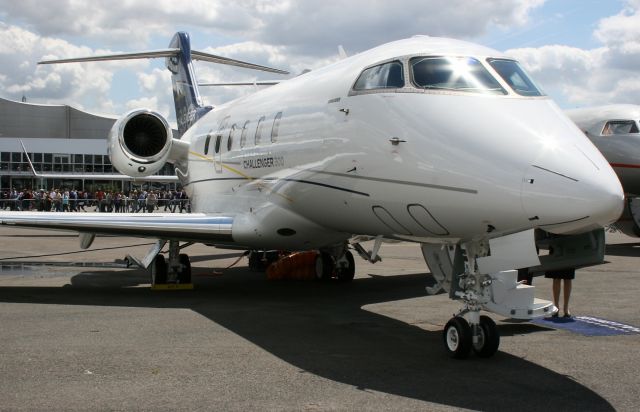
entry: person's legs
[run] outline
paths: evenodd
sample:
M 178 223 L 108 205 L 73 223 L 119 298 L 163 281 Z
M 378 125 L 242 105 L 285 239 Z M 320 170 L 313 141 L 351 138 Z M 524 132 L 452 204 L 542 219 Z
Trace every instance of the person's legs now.
M 554 278 L 553 281 L 553 288 L 552 286 L 554 304 L 558 309 L 559 311 L 559 300 L 561 284 L 561 279 L 558 279 Z
M 572 280 L 570 279 L 565 279 L 564 282 L 563 294 L 564 300 L 564 312 L 565 316 L 570 316 L 569 306 L 569 302 L 572 288 Z

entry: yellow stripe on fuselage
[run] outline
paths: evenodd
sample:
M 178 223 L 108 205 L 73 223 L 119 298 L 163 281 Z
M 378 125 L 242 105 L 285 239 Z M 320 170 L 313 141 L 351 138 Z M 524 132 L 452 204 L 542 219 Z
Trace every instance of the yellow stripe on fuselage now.
M 199 153 L 191 151 L 188 152 L 194 156 L 212 163 L 218 163 L 222 167 L 229 171 L 242 177 L 250 181 L 254 181 L 258 180 L 257 184 L 270 191 L 270 193 L 274 193 L 273 190 L 265 185 L 257 179 L 246 174 L 240 171 L 221 162 L 217 162 L 213 157 L 209 157 Z M 277 192 L 275 194 L 290 202 L 294 200 L 286 196 Z

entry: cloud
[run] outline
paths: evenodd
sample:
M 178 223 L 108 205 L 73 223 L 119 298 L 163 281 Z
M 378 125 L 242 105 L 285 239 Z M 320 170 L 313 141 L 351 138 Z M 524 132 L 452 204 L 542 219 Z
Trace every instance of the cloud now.
M 536 48 L 510 49 L 506 53 L 521 61 L 534 77 L 552 97 L 562 102 L 566 102 L 572 106 L 584 106 L 614 103 L 626 103 L 639 104 L 638 92 L 640 88 L 640 0 L 629 0 L 618 14 L 600 20 L 594 32 L 594 37 L 602 43 L 601 47 L 587 50 L 560 45 L 552 45 Z
M 378 0 L 328 0 L 321 2 L 310 0 L 255 0 L 217 1 L 195 0 L 180 3 L 173 0 L 102 1 L 64 0 L 45 2 L 34 0 L 0 0 L 0 14 L 5 22 L 24 25 L 32 32 L 49 37 L 79 36 L 106 41 L 109 46 L 119 43 L 133 44 L 148 41 L 151 35 L 169 36 L 176 27 L 194 27 L 200 30 L 231 36 L 246 40 L 290 48 L 299 54 L 316 55 L 333 54 L 338 44 L 348 44 L 353 50 L 362 50 L 389 41 L 417 34 L 441 35 L 469 38 L 480 35 L 492 25 L 510 26 L 526 24 L 530 11 L 543 4 L 545 0 L 495 0 L 490 2 L 474 0 L 449 0 L 444 8 L 442 0 L 405 0 L 401 2 L 390 2 Z
M 0 0 L 0 33 L 3 39 L 0 48 L 3 64 L 0 70 L 0 91 L 6 97 L 18 99 L 24 94 L 30 99 L 59 103 L 71 103 L 91 111 L 124 110 L 134 103 L 113 102 L 111 87 L 115 70 L 147 70 L 138 76 L 138 90 L 128 90 L 136 103 L 166 105 L 171 96 L 167 83 L 168 76 L 163 70 L 153 69 L 149 71 L 147 63 L 118 62 L 47 66 L 36 66 L 35 62 L 42 58 L 79 56 L 119 50 L 147 49 L 152 38 L 166 37 L 167 41 L 177 29 L 213 34 L 215 39 L 231 40 L 229 45 L 207 49 L 213 53 L 286 69 L 296 74 L 308 68 L 312 69 L 337 60 L 337 45 L 344 45 L 349 52 L 354 53 L 382 43 L 417 34 L 441 35 L 470 38 L 480 35 L 493 26 L 525 25 L 531 10 L 543 4 L 544 0 L 498 0 L 490 2 L 471 0 L 450 0 L 444 8 L 440 0 L 405 0 L 401 3 L 376 0 L 326 0 L 321 3 L 309 0 L 248 0 L 226 1 L 194 0 L 187 2 L 168 0 L 105 1 L 59 0 L 55 2 Z M 244 70 L 197 65 L 200 80 L 227 81 L 274 77 Z M 214 104 L 252 92 L 252 88 L 224 88 L 204 91 L 205 99 Z M 81 43 L 100 45 L 104 50 L 73 44 L 72 39 Z M 194 43 L 202 45 L 203 39 L 194 39 Z
M 86 66 L 74 65 L 62 65 L 55 67 L 39 66 L 35 63 L 44 56 L 76 55 L 89 53 L 89 49 L 76 46 L 62 40 L 56 39 L 44 38 L 20 28 L 0 23 L 0 36 L 4 39 L 0 48 L 0 58 L 3 62 L 2 75 L 0 79 L 0 88 L 3 92 L 4 97 L 19 99 L 24 95 L 29 96 L 37 95 L 41 99 L 50 102 L 59 102 L 64 99 L 77 98 L 82 95 L 90 89 L 94 93 L 106 95 L 110 87 L 111 72 L 101 69 L 90 69 Z

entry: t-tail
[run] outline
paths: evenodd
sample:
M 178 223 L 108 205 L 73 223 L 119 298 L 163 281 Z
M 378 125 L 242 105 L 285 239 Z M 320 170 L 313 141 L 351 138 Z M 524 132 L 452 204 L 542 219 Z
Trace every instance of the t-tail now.
M 213 108 L 212 106 L 204 106 L 199 93 L 192 60 L 197 60 L 226 65 L 234 66 L 280 74 L 290 74 L 286 71 L 197 51 L 191 49 L 190 38 L 187 32 L 177 32 L 172 39 L 167 49 L 129 53 L 120 53 L 116 54 L 42 61 L 38 64 L 47 64 L 100 61 L 122 60 L 156 58 L 166 58 L 166 65 L 172 74 L 173 92 L 179 135 L 182 136 L 187 129 Z
M 172 84 L 177 123 L 180 137 L 193 124 L 213 108 L 212 106 L 203 106 L 197 85 L 191 54 L 190 36 L 185 32 L 179 32 L 174 35 L 169 45 L 169 48 L 177 49 L 181 51 L 174 56 L 166 57 L 166 67 L 172 74 Z

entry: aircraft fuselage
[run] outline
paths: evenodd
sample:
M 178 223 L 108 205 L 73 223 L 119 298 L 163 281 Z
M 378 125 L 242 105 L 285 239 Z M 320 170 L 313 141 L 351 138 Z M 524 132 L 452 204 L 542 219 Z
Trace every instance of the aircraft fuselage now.
M 461 239 L 498 236 L 537 227 L 556 233 L 587 231 L 617 219 L 622 207 L 620 184 L 605 159 L 553 102 L 545 96 L 527 97 L 516 94 L 487 63 L 487 58 L 504 58 L 487 49 L 466 43 L 419 37 L 385 45 L 218 107 L 197 122 L 182 139 L 191 143 L 188 170 L 184 183 L 197 212 L 234 214 L 260 217 L 243 229 L 234 226 L 234 238 L 254 224 L 261 226 L 269 245 L 275 242 L 312 247 L 333 237 L 346 239 L 354 234 L 420 241 L 456 242 Z M 417 88 L 411 80 L 410 59 L 416 56 L 462 56 L 476 59 L 499 80 L 506 92 L 500 95 Z M 405 86 L 388 90 L 354 91 L 354 83 L 364 68 L 391 60 L 403 63 Z M 299 219 L 298 225 L 290 224 L 292 215 Z

